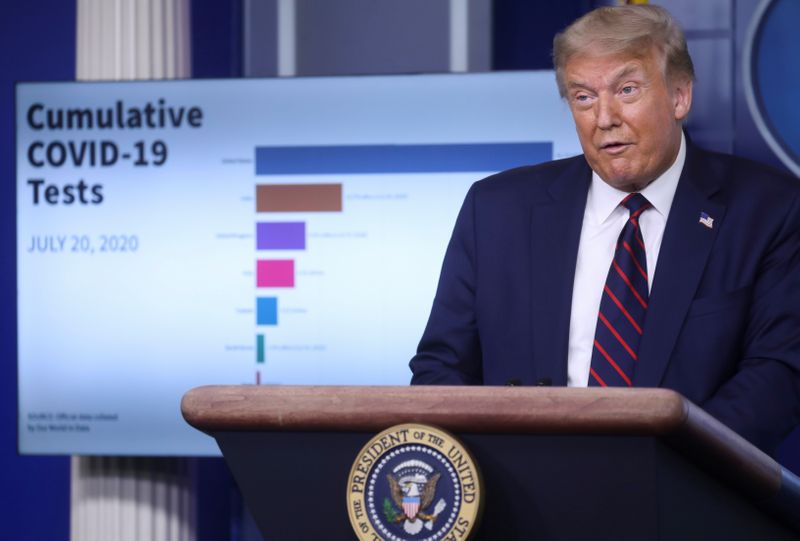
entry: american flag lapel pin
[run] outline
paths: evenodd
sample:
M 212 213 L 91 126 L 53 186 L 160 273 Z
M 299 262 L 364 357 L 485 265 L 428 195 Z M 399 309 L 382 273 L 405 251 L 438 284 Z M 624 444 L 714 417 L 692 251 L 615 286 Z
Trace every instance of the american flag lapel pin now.
M 706 212 L 701 212 L 700 214 L 699 223 L 705 226 L 710 229 L 714 228 L 713 227 L 713 223 L 714 219 L 709 216 Z

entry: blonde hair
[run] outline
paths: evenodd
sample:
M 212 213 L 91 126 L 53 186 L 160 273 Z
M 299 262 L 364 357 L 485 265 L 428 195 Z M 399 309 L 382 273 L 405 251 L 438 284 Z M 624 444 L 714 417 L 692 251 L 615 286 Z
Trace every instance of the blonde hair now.
M 634 57 L 645 57 L 654 46 L 660 51 L 665 61 L 664 70 L 667 78 L 682 76 L 694 81 L 694 69 L 683 32 L 668 11 L 661 7 L 653 5 L 626 5 L 611 7 L 601 7 L 590 12 L 577 20 L 554 37 L 553 59 L 559 91 L 563 98 L 566 93 L 563 71 L 567 63 L 573 56 L 586 52 L 605 54 L 629 53 Z

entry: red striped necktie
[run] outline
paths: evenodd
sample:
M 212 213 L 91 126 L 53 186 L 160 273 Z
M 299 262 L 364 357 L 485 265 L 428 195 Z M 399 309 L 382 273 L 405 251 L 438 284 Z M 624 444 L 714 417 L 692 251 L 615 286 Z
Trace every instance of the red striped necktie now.
M 590 368 L 589 386 L 631 386 L 638 358 L 637 353 L 647 310 L 649 296 L 645 247 L 638 220 L 640 214 L 653 205 L 640 193 L 631 193 L 620 204 L 629 210 L 629 218 L 619 236 L 615 252 L 604 287 L 598 318 Z

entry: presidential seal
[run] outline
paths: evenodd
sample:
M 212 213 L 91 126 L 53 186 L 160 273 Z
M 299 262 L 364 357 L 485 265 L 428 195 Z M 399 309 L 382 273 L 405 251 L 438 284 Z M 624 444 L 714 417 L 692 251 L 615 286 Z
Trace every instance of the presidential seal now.
M 464 446 L 453 436 L 445 431 L 431 426 L 415 424 L 403 424 L 388 429 L 375 436 L 362 448 L 350 471 L 347 490 L 348 514 L 352 525 L 359 539 L 373 541 L 452 541 L 468 539 L 479 519 L 482 508 L 480 476 L 476 464 Z

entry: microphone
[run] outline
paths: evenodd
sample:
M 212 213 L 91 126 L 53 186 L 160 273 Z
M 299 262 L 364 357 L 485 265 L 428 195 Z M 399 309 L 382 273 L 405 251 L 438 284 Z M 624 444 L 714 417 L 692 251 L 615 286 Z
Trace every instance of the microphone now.
M 549 378 L 541 378 L 537 380 L 535 385 L 544 387 L 548 386 L 552 386 L 552 380 Z M 506 382 L 505 386 L 521 386 L 523 385 L 521 380 L 517 378 L 511 378 Z

